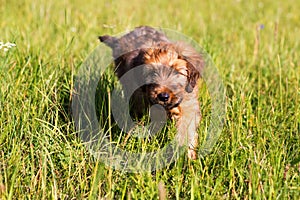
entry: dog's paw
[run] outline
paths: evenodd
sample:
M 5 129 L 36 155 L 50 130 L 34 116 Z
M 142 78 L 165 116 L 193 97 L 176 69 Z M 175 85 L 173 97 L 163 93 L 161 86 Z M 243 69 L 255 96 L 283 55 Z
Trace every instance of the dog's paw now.
M 195 150 L 190 148 L 188 150 L 188 158 L 192 160 L 196 160 L 197 158 L 197 154 Z
M 168 111 L 170 112 L 168 114 L 169 116 L 172 120 L 177 121 L 181 118 L 182 112 L 181 113 L 181 108 L 182 107 L 179 106 L 175 107 Z

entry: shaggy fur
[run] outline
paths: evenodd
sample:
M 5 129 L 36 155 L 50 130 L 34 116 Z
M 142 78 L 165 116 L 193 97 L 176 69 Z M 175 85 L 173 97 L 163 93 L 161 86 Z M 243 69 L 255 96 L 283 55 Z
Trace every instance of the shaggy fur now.
M 188 157 L 195 160 L 197 155 L 196 150 L 198 143 L 197 127 L 201 118 L 198 99 L 198 81 L 201 75 L 204 64 L 203 60 L 200 54 L 191 47 L 184 43 L 178 42 L 172 42 L 162 33 L 150 27 L 145 26 L 137 28 L 125 35 L 119 38 L 108 36 L 100 36 L 99 39 L 112 49 L 115 62 L 115 69 L 116 73 L 119 78 L 131 69 L 143 65 L 142 71 L 137 76 L 143 78 L 146 84 L 134 92 L 132 96 L 133 110 L 138 117 L 144 113 L 140 111 L 154 104 L 158 104 L 164 107 L 167 112 L 170 119 L 176 120 L 176 125 L 178 133 L 176 137 L 180 145 L 184 145 L 187 140 L 189 148 L 188 153 Z

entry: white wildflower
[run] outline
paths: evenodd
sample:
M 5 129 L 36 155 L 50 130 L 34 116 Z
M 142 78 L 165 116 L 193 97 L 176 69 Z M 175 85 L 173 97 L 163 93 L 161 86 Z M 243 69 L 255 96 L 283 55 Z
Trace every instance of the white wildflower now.
M 1 41 L 0 44 L 0 51 L 2 48 L 4 52 L 6 52 L 13 47 L 17 46 L 16 45 L 16 44 L 8 42 L 5 43 Z
M 8 42 L 7 41 L 6 46 L 9 48 L 11 48 L 16 46 L 16 44 Z

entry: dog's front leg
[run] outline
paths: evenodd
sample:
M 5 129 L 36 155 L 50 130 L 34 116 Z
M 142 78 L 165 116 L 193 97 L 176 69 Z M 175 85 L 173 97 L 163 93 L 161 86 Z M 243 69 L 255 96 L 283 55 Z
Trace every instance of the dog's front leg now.
M 188 157 L 193 160 L 197 158 L 196 147 L 197 149 L 198 143 L 198 137 L 197 128 L 199 124 L 201 117 L 199 106 L 199 103 L 196 96 L 194 97 L 187 99 L 186 99 L 181 103 L 180 110 L 180 114 L 176 116 L 178 116 L 176 125 L 177 127 L 177 133 L 176 138 L 180 146 L 181 145 L 182 146 L 186 144 L 188 145 Z

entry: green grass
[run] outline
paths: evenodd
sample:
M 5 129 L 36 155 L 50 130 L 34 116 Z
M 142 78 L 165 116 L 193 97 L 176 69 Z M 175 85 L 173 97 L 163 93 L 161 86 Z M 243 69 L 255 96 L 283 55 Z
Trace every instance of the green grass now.
M 300 45 L 300 3 L 290 0 L 285 2 L 269 1 L 191 1 L 187 3 L 183 1 L 129 1 L 50 1 L 0 0 L 0 41 L 13 43 L 17 45 L 6 52 L 0 51 L 0 199 L 122 199 L 157 199 L 159 195 L 158 188 L 159 183 L 163 183 L 167 198 L 173 199 L 298 199 L 300 195 L 300 66 L 299 58 Z M 190 161 L 184 156 L 169 166 L 151 173 L 127 173 L 112 169 L 95 160 L 78 138 L 70 112 L 70 104 L 76 73 L 85 59 L 98 45 L 97 36 L 104 34 L 116 34 L 140 25 L 148 25 L 176 30 L 191 37 L 208 52 L 218 69 L 226 88 L 226 122 L 217 144 L 209 155 L 195 161 Z M 126 149 L 139 148 L 134 140 L 127 143 Z M 205 106 L 201 108 L 204 117 L 209 118 L 209 109 Z M 207 106 L 209 97 L 204 91 L 201 98 Z M 207 119 L 201 123 L 200 132 L 205 131 Z M 142 145 L 162 145 L 155 142 Z M 263 24 L 264 28 L 256 29 Z

